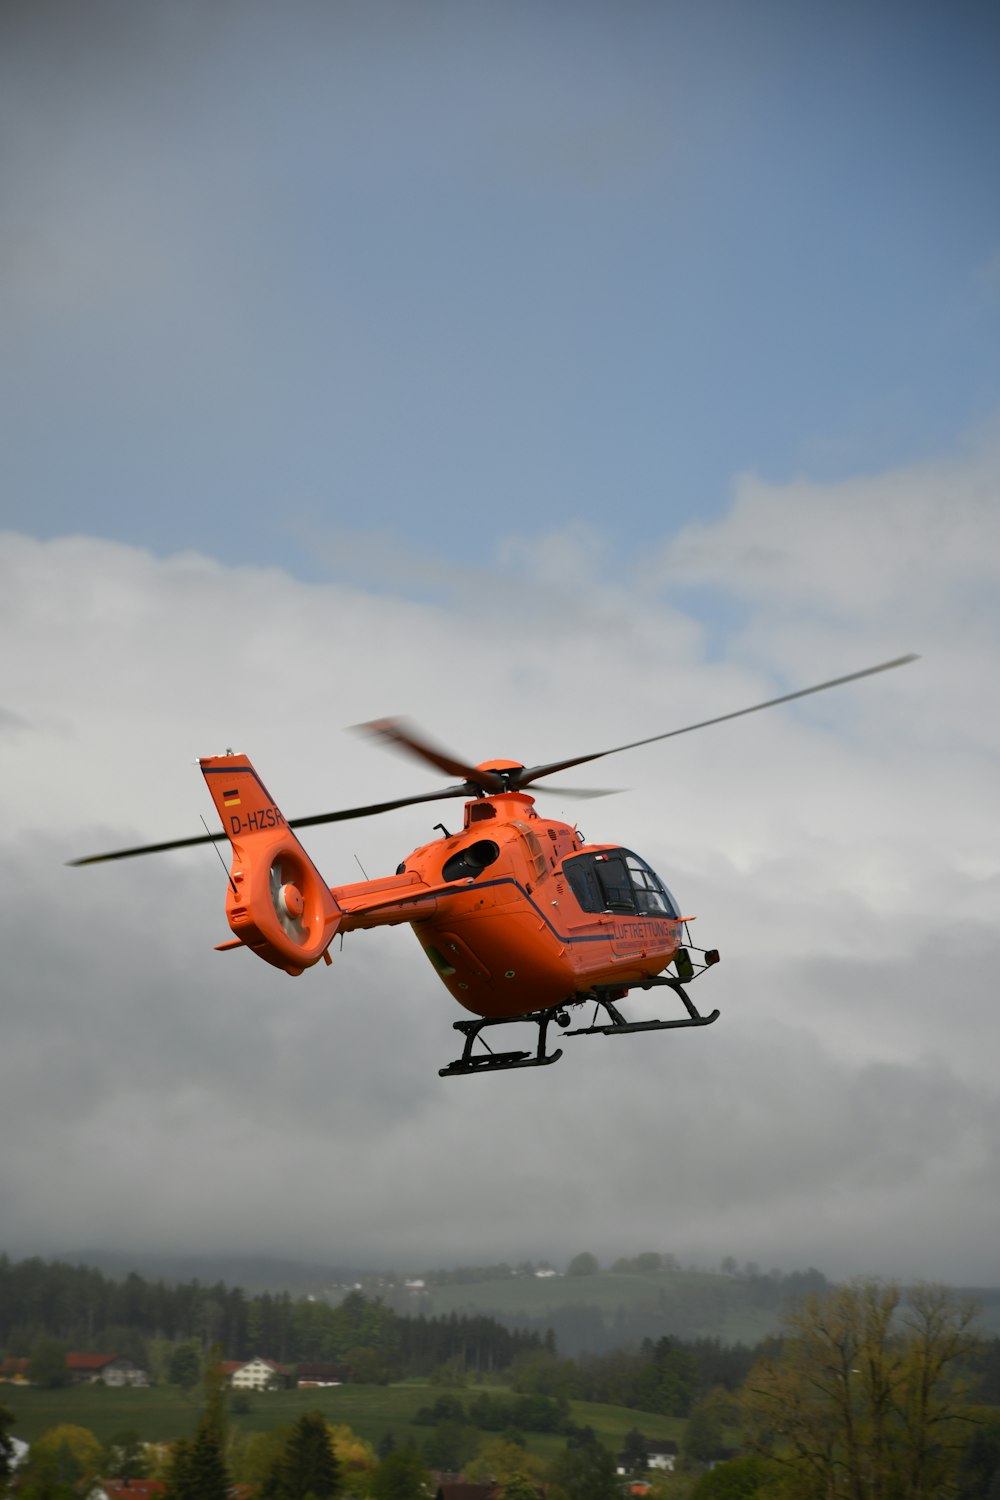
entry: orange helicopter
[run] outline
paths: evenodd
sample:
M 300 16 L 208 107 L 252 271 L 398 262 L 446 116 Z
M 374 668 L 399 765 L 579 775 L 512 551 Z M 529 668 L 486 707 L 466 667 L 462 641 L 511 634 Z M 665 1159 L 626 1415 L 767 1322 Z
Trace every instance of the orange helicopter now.
M 322 959 L 329 965 L 333 938 L 355 930 L 409 923 L 444 985 L 474 1018 L 453 1023 L 466 1039 L 461 1056 L 439 1072 L 443 1076 L 551 1065 L 563 1052 L 545 1050 L 552 1023 L 570 1035 L 609 1035 L 710 1025 L 720 1013 L 700 1014 L 683 987 L 719 961 L 719 952 L 692 944 L 686 918 L 666 885 L 639 855 L 613 844 L 588 844 L 575 826 L 538 816 L 528 788 L 545 777 L 594 760 L 745 715 L 894 668 L 917 659 L 909 655 L 742 709 L 612 749 L 531 767 L 499 758 L 472 766 L 426 742 L 399 721 L 385 720 L 362 726 L 390 745 L 462 780 L 441 790 L 299 819 L 286 819 L 248 758 L 231 752 L 199 761 L 224 831 L 72 860 L 79 866 L 228 839 L 233 849 L 225 908 L 234 939 L 218 945 L 220 951 L 244 947 L 294 977 Z M 463 828 L 453 835 L 440 823 L 441 837 L 413 851 L 391 876 L 329 888 L 292 830 L 449 798 L 465 798 Z M 618 1008 L 631 990 L 671 990 L 687 1013 L 676 1019 L 627 1021 Z M 492 1051 L 481 1033 L 514 1022 L 537 1025 L 536 1050 Z M 592 1004 L 590 1023 L 569 1030 L 572 1010 Z M 557 788 L 562 796 L 602 796 L 602 792 Z

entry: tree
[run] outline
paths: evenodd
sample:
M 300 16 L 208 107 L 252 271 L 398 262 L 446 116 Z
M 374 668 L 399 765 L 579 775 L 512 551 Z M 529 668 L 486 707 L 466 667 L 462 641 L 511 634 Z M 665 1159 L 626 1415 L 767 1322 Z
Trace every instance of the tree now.
M 145 1443 L 137 1429 L 127 1429 L 114 1434 L 107 1444 L 102 1472 L 106 1477 L 128 1480 L 148 1477 L 150 1467 Z
M 539 1458 L 526 1452 L 523 1447 L 502 1437 L 485 1440 L 479 1447 L 471 1461 L 465 1465 L 464 1472 L 469 1482 L 492 1483 L 507 1487 L 517 1478 L 533 1484 L 540 1484 L 544 1476 L 544 1465 Z
M 700 1477 L 691 1493 L 690 1500 L 752 1500 L 763 1491 L 768 1475 L 767 1466 L 759 1456 L 751 1455 L 722 1463 Z
M 685 1458 L 697 1464 L 705 1464 L 717 1457 L 723 1445 L 723 1430 L 721 1422 L 709 1403 L 699 1402 L 693 1409 L 683 1434 L 682 1445 Z
M 977 1426 L 963 1453 L 959 1470 L 958 1500 L 994 1500 L 994 1495 L 1000 1494 L 1000 1416 L 986 1409 L 977 1413 Z
M 631 1403 L 640 1409 L 676 1416 L 686 1416 L 690 1413 L 699 1380 L 698 1367 L 693 1355 L 669 1337 L 663 1337 L 654 1345 L 644 1343 L 643 1352 L 648 1358 L 648 1363 L 635 1380 L 630 1395 Z
M 340 1467 L 334 1453 L 327 1424 L 319 1411 L 305 1414 L 294 1423 L 282 1450 L 264 1482 L 261 1492 L 263 1500 L 305 1500 L 305 1496 L 313 1496 L 317 1500 L 329 1500 L 340 1489 Z
M 54 1338 L 42 1337 L 35 1341 L 32 1347 L 29 1366 L 29 1379 L 32 1384 L 48 1389 L 63 1387 L 69 1384 L 69 1375 L 66 1365 L 66 1346 Z
M 240 1457 L 239 1479 L 256 1490 L 262 1490 L 264 1483 L 278 1464 L 291 1433 L 291 1423 L 284 1423 L 270 1430 L 254 1432 L 246 1441 Z
M 167 1487 L 167 1500 L 227 1500 L 230 1482 L 224 1456 L 226 1436 L 225 1381 L 218 1357 L 218 1350 L 214 1350 L 204 1374 L 204 1404 L 193 1441 L 182 1440 L 175 1444 L 166 1477 Z
M 165 1500 L 194 1500 L 191 1484 L 191 1459 L 192 1445 L 189 1439 L 179 1439 L 173 1444 L 164 1476 L 166 1487 Z
M 567 1275 L 572 1276 L 591 1276 L 599 1273 L 599 1264 L 595 1256 L 587 1251 L 574 1257 L 570 1262 L 567 1268 Z
M 783 1491 L 792 1500 L 821 1494 L 825 1500 L 916 1500 L 948 1492 L 955 1475 L 969 1410 L 959 1375 L 960 1366 L 969 1360 L 977 1342 L 970 1328 L 976 1309 L 941 1287 L 917 1285 L 904 1298 L 898 1286 L 867 1280 L 809 1296 L 788 1320 L 789 1334 L 778 1357 L 761 1361 L 748 1376 L 742 1403 L 745 1433 L 754 1449 L 767 1459 L 770 1472 L 784 1474 Z
M 646 1470 L 647 1465 L 648 1453 L 648 1446 L 646 1437 L 638 1428 L 632 1428 L 625 1436 L 622 1449 L 622 1455 L 628 1472 L 632 1473 Z
M 550 1477 L 555 1500 L 619 1500 L 620 1486 L 612 1456 L 599 1442 L 581 1442 L 575 1446 L 566 1448 L 554 1461 L 550 1470 Z
M 424 1500 L 429 1482 L 429 1474 L 423 1459 L 413 1448 L 396 1449 L 384 1458 L 375 1470 L 370 1482 L 370 1493 L 373 1500 Z
M 221 1442 L 214 1424 L 203 1417 L 199 1424 L 191 1449 L 188 1470 L 189 1494 L 183 1500 L 228 1500 L 229 1480 Z
M 432 1432 L 425 1440 L 423 1446 L 424 1457 L 429 1468 L 437 1470 L 457 1472 L 463 1469 L 466 1462 L 472 1455 L 478 1443 L 478 1435 L 474 1429 L 460 1422 L 445 1421 L 436 1424 Z
M 227 1418 L 226 1401 L 228 1386 L 222 1367 L 222 1351 L 220 1346 L 214 1346 L 206 1363 L 202 1380 L 204 1399 L 199 1431 L 205 1429 L 218 1446 L 220 1454 L 224 1451 L 227 1431 Z
M 18 1492 L 29 1500 L 67 1500 L 87 1494 L 102 1466 L 105 1451 L 91 1430 L 72 1424 L 60 1424 L 44 1432 L 32 1445 L 28 1460 L 19 1472 Z
M 543 1488 L 538 1484 L 533 1482 L 523 1475 L 515 1474 L 500 1487 L 500 1500 L 539 1500 L 540 1495 L 544 1494 Z
M 185 1389 L 191 1389 L 198 1383 L 201 1373 L 201 1362 L 198 1348 L 194 1343 L 188 1342 L 178 1346 L 171 1355 L 169 1365 L 169 1383 Z
M 464 1388 L 469 1383 L 464 1358 L 460 1352 L 446 1361 L 433 1367 L 428 1377 L 430 1385 L 451 1388 Z

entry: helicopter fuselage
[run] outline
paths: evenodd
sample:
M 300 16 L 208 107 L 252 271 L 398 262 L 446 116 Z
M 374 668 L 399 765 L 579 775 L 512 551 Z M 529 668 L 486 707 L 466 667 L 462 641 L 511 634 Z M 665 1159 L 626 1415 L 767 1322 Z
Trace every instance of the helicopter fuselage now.
M 479 1016 L 510 1017 L 568 1002 L 596 986 L 635 985 L 658 974 L 672 961 L 681 943 L 681 917 L 667 888 L 639 857 L 614 845 L 586 845 L 574 826 L 539 817 L 529 794 L 514 792 L 476 798 L 465 805 L 465 828 L 414 850 L 391 878 L 330 888 L 330 894 L 343 913 L 339 931 L 409 922 L 442 982 L 460 1005 Z

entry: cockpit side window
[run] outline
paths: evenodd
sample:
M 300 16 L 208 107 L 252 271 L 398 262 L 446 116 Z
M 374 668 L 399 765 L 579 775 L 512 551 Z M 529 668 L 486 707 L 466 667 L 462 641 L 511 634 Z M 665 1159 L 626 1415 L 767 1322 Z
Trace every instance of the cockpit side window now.
M 575 898 L 584 912 L 599 912 L 604 910 L 604 901 L 595 873 L 594 858 L 590 854 L 566 860 L 563 869 Z
M 606 853 L 582 855 L 565 861 L 563 868 L 574 894 L 582 909 L 587 912 L 615 911 L 634 912 L 636 908 L 625 860 L 619 850 Z
M 636 910 L 635 900 L 624 859 L 616 852 L 596 857 L 595 866 L 598 881 L 604 897 L 605 909 L 618 912 L 632 912 Z

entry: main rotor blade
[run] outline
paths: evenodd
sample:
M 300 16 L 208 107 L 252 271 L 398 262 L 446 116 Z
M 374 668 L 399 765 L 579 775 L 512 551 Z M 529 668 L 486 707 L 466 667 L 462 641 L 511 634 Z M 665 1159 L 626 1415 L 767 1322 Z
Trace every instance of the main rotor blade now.
M 390 801 L 288 820 L 288 827 L 295 828 L 314 826 L 368 816 L 423 802 L 460 797 L 468 799 L 476 796 L 476 788 L 462 784 L 435 792 L 420 794 Z M 228 836 L 224 831 L 103 853 L 67 861 L 70 866 L 81 866 L 224 841 Z
M 382 719 L 356 726 L 360 730 L 368 733 L 450 775 L 460 776 L 472 785 L 494 793 L 503 792 L 506 788 L 502 778 L 489 772 L 479 770 L 475 767 L 454 757 L 417 735 L 409 725 L 398 719 Z
M 183 848 L 202 844 L 215 843 L 225 840 L 227 836 L 223 831 L 213 834 L 205 834 L 186 838 L 102 853 L 66 861 L 67 866 L 76 867 Z
M 619 794 L 622 789 L 616 788 L 593 789 L 583 788 L 573 788 L 557 785 L 538 789 L 538 795 L 551 796 L 562 796 L 572 799 L 592 799 Z
M 743 716 L 908 664 L 918 659 L 917 655 L 911 653 L 898 658 L 751 706 L 607 750 L 525 769 L 517 778 L 517 786 L 524 787 L 543 777 L 613 754 L 662 740 Z
M 295 828 L 314 826 L 378 814 L 411 805 L 437 800 L 442 800 L 460 797 L 470 799 L 476 796 L 478 788 L 464 783 L 435 791 L 369 805 L 291 820 L 289 826 Z

